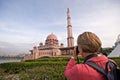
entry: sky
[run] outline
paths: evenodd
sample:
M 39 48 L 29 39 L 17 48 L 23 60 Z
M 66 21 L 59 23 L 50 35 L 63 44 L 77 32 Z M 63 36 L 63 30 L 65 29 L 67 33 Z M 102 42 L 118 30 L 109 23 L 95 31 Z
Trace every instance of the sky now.
M 65 47 L 67 44 L 67 8 L 70 8 L 71 20 L 75 45 L 76 45 L 77 37 L 80 34 L 86 31 L 90 31 L 94 33 L 101 39 L 102 43 L 102 47 L 110 47 L 114 46 L 115 40 L 116 42 L 117 37 L 120 33 L 120 0 L 0 0 L 0 54 L 19 54 L 23 53 L 27 54 L 36 44 L 37 47 L 41 41 L 44 45 L 47 36 L 52 33 L 56 35 L 59 41 L 59 43 L 63 43 Z

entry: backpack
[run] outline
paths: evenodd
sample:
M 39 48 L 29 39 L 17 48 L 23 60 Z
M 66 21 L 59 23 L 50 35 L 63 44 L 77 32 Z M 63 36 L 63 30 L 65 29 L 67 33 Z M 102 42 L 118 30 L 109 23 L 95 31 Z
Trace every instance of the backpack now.
M 118 69 L 116 63 L 113 62 L 109 60 L 108 61 L 106 64 L 105 71 L 104 69 L 100 67 L 96 64 L 94 62 L 88 61 L 84 63 L 86 64 L 93 68 L 99 72 L 106 76 L 106 80 L 120 80 L 120 69 Z M 110 72 L 108 69 L 109 66 Z

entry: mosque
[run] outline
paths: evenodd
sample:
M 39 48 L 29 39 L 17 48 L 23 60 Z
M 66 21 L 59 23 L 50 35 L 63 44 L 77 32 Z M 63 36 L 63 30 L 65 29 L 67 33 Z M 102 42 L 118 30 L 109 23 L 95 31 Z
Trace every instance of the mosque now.
M 60 56 L 67 55 L 71 54 L 72 49 L 73 51 L 74 45 L 74 39 L 72 33 L 73 35 L 72 31 L 72 27 L 71 22 L 70 11 L 68 7 L 67 12 L 67 36 L 68 34 L 67 39 L 67 47 L 64 47 L 64 45 L 62 42 L 59 46 L 59 40 L 58 40 L 56 35 L 52 33 L 49 35 L 47 37 L 45 41 L 45 42 L 44 46 L 43 43 L 40 43 L 39 46 L 34 46 L 32 50 L 29 51 L 32 53 L 25 55 L 23 60 L 28 60 L 35 59 L 43 57 L 55 57 Z

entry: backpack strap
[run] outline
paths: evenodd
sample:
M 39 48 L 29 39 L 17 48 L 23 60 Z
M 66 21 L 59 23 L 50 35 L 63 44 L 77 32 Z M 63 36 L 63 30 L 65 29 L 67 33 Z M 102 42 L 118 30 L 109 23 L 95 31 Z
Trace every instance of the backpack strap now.
M 85 64 L 86 64 L 98 71 L 106 76 L 107 75 L 105 70 L 93 62 L 89 61 L 85 62 Z
M 104 75 L 105 75 L 107 80 L 120 80 L 119 75 L 120 77 L 120 70 L 117 69 L 117 65 L 113 62 L 109 60 L 108 61 L 106 64 L 105 70 L 93 62 L 89 61 L 85 62 L 85 64 L 86 64 L 93 68 Z M 110 68 L 110 72 L 109 70 Z

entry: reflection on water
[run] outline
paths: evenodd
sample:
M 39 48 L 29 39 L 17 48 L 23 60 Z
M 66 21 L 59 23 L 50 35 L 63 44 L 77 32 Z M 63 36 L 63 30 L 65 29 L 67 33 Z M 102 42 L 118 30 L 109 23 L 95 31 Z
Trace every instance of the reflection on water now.
M 21 62 L 21 59 L 0 59 L 0 65 L 1 63 L 14 62 Z

